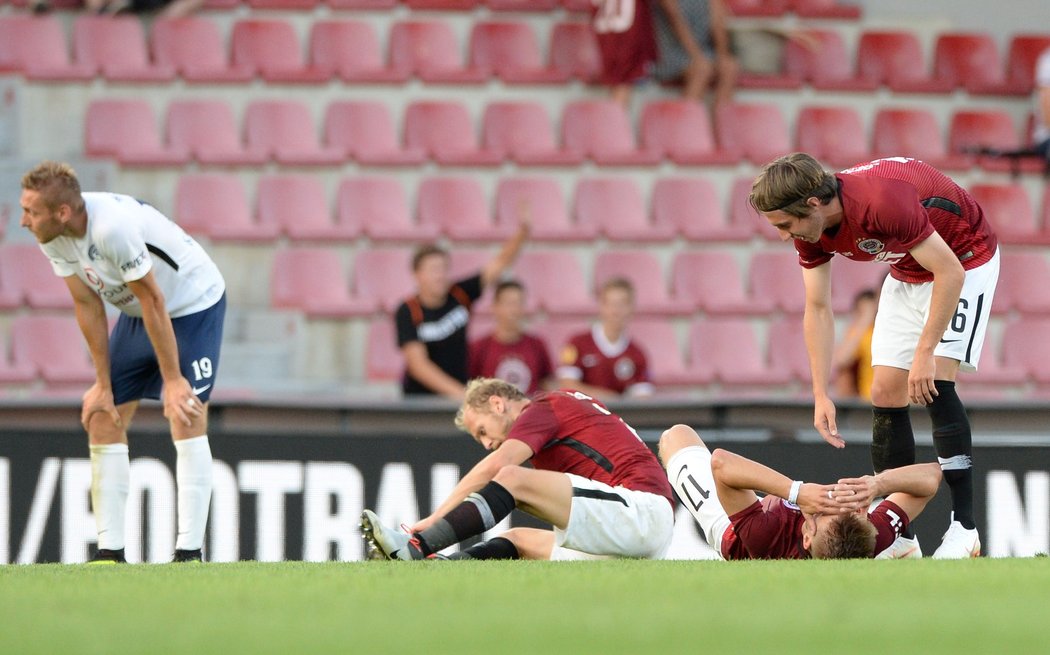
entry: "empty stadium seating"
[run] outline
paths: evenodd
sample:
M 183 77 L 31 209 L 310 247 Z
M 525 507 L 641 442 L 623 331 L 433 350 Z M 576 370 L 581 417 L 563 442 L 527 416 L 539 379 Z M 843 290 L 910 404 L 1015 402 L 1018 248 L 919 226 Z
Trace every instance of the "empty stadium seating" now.
M 954 155 L 949 153 L 941 128 L 932 112 L 922 109 L 908 109 L 895 108 L 878 110 L 874 119 L 873 136 L 873 150 L 876 157 L 906 156 L 922 160 L 937 168 L 952 170 L 964 170 L 972 164 L 973 158 L 967 155 Z
M 410 104 L 406 109 L 404 124 L 404 137 L 407 147 L 421 150 L 434 160 L 445 165 L 498 165 L 502 158 L 499 154 L 481 149 L 473 120 L 464 104 L 454 101 L 418 101 Z
M 690 329 L 689 348 L 691 369 L 706 378 L 716 380 L 727 387 L 768 387 L 772 385 L 784 385 L 792 379 L 788 370 L 775 369 L 767 362 L 760 343 L 753 326 L 748 319 L 736 318 L 709 318 L 693 322 Z
M 558 315 L 592 315 L 597 308 L 593 297 L 589 292 L 580 264 L 575 253 L 570 251 L 527 249 L 519 257 L 514 267 L 514 275 L 520 279 L 528 290 L 527 306 L 530 313 L 542 308 L 546 313 Z
M 74 55 L 77 65 L 110 80 L 128 82 L 152 82 L 171 81 L 175 76 L 175 69 L 169 65 L 152 63 L 149 59 L 144 30 L 141 20 L 133 16 L 95 16 L 83 15 L 74 19 L 72 41 Z
M 737 152 L 754 164 L 762 165 L 775 158 L 792 152 L 787 124 L 778 106 L 771 103 L 750 103 L 733 102 L 720 104 L 716 109 L 716 132 L 719 144 L 726 151 Z
M 744 280 L 741 274 L 740 267 L 731 251 L 685 251 L 677 254 L 672 265 L 672 296 L 676 301 L 690 308 L 699 308 L 711 315 L 762 315 L 772 311 L 774 304 L 769 298 L 750 298 Z
M 1000 241 L 1007 243 L 1029 244 L 1036 243 L 1050 243 L 1050 238 L 1040 230 L 1036 220 L 1036 215 L 1027 192 L 1021 185 L 1014 183 L 1009 184 L 979 184 L 971 185 L 968 190 L 981 207 L 987 219 L 995 231 Z
M 613 100 L 578 100 L 568 102 L 565 106 L 562 118 L 562 141 L 568 149 L 577 151 L 597 163 L 604 165 L 644 165 L 657 163 L 659 157 L 654 153 L 638 149 L 630 122 L 623 108 Z
M 429 83 L 448 83 L 461 84 L 482 82 L 486 77 L 486 72 L 464 66 L 461 46 L 447 23 L 439 20 L 411 20 L 397 22 L 391 27 L 389 35 L 389 60 L 392 68 L 417 77 Z
M 372 25 L 364 20 L 322 20 L 312 23 L 309 39 L 309 60 L 314 68 L 336 74 L 344 81 L 358 83 L 403 83 L 408 77 L 407 71 L 394 69 L 387 66 L 380 48 L 378 36 Z
M 642 149 L 670 159 L 680 165 L 729 164 L 739 160 L 739 154 L 719 148 L 716 144 L 707 110 L 698 103 L 681 100 L 652 101 L 643 108 L 640 120 L 640 142 Z
M 580 153 L 567 150 L 557 144 L 549 117 L 540 103 L 523 101 L 496 101 L 486 105 L 483 120 L 483 142 L 486 150 L 505 160 L 510 159 L 520 165 L 565 166 L 578 165 L 584 160 Z
M 338 251 L 322 247 L 280 249 L 275 253 L 270 282 L 271 306 L 280 309 L 300 309 L 310 317 L 325 318 L 343 318 L 357 314 L 371 314 L 378 308 L 375 301 L 352 298 L 349 291 L 348 277 Z
M 26 306 L 36 309 L 71 309 L 74 304 L 66 284 L 63 279 L 55 275 L 48 259 L 35 243 L 12 243 L 0 246 L 0 305 L 5 305 L 11 308 Z
M 327 106 L 324 119 L 324 140 L 328 146 L 342 151 L 360 163 L 368 165 L 402 166 L 419 164 L 426 160 L 426 152 L 420 147 L 402 147 L 393 119 L 386 104 L 376 101 L 336 101 Z
M 527 23 L 513 21 L 478 21 L 472 26 L 469 44 L 469 60 L 472 68 L 497 76 L 506 83 L 540 83 L 563 82 L 569 79 L 569 74 L 564 70 L 547 65 L 543 60 L 535 33 Z
M 236 120 L 229 105 L 221 100 L 175 100 L 168 106 L 166 129 L 168 142 L 173 152 L 186 152 L 201 164 L 238 165 L 261 165 L 268 159 L 267 153 L 247 150 L 241 140 Z
M 275 224 L 290 238 L 300 240 L 347 240 L 361 235 L 360 226 L 355 230 L 350 229 L 353 225 L 346 223 L 334 224 L 322 182 L 314 176 L 286 174 L 266 176 L 259 180 L 256 195 L 256 216 L 259 223 L 264 225 Z
M 244 131 L 247 150 L 257 153 L 264 153 L 280 163 L 291 165 L 333 165 L 343 161 L 346 157 L 340 149 L 320 143 L 309 109 L 304 103 L 292 100 L 255 100 L 247 106 L 244 119 Z
M 233 174 L 187 174 L 179 178 L 176 188 L 174 220 L 190 234 L 206 236 L 214 240 L 247 241 L 271 241 L 276 238 L 279 232 L 278 226 L 274 224 L 265 225 L 257 223 L 253 220 L 247 195 L 241 180 Z
M 846 166 L 871 159 L 871 153 L 867 143 L 866 132 L 858 112 L 848 106 L 804 106 L 797 115 L 796 142 L 797 149 L 835 166 Z
M 408 242 L 433 241 L 440 233 L 439 225 L 421 225 L 415 222 L 402 186 L 396 179 L 380 176 L 363 176 L 343 179 L 340 183 L 337 195 L 336 224 L 351 232 L 361 231 L 376 241 L 403 241 Z
M 90 157 L 114 158 L 122 163 L 138 165 L 172 165 L 187 162 L 190 152 L 178 146 L 166 147 L 161 140 L 156 117 L 151 106 L 145 100 L 123 100 L 97 100 L 88 105 L 84 129 L 84 153 Z
M 233 65 L 229 61 L 226 45 L 215 23 L 207 18 L 197 17 L 159 18 L 153 23 L 150 43 L 153 57 L 158 64 L 172 68 L 187 82 L 222 83 L 248 82 L 255 72 L 247 66 Z
M 424 179 L 419 185 L 417 203 L 417 216 L 420 224 L 436 226 L 443 234 L 456 241 L 495 241 L 511 235 L 510 226 L 497 226 L 493 223 L 489 204 L 477 179 L 464 177 L 438 177 Z
M 581 225 L 572 220 L 567 208 L 563 192 L 557 180 L 551 177 L 515 177 L 501 179 L 496 190 L 496 210 L 495 221 L 498 226 L 516 226 L 523 220 L 528 220 L 531 226 L 530 239 L 534 241 L 585 241 L 593 239 L 597 233 L 597 225 Z
M 726 219 L 724 205 L 714 184 L 708 179 L 698 176 L 658 178 L 653 187 L 651 202 L 653 224 L 660 227 L 669 226 L 682 236 L 693 241 L 742 241 L 750 239 L 754 231 L 752 225 L 730 224 Z
M 95 379 L 95 372 L 75 318 L 70 314 L 58 315 L 21 315 L 14 318 L 11 325 L 10 338 L 13 362 L 16 367 L 33 370 L 49 385 L 91 384 Z
M 771 305 L 784 312 L 795 314 L 802 313 L 805 303 L 805 292 L 802 282 L 802 270 L 798 262 L 798 256 L 789 246 L 781 250 L 765 250 L 754 252 L 750 260 L 749 283 L 749 293 L 751 298 Z
M 235 23 L 231 35 L 231 57 L 233 65 L 247 69 L 271 82 L 290 82 L 317 83 L 327 80 L 333 72 L 330 68 L 316 68 L 306 62 L 301 45 L 292 25 L 288 22 L 277 19 L 244 19 Z
M 669 241 L 675 234 L 671 225 L 657 225 L 651 222 L 641 190 L 633 179 L 625 177 L 594 177 L 579 179 L 574 193 L 573 212 L 579 225 L 592 226 L 611 240 L 618 241 Z

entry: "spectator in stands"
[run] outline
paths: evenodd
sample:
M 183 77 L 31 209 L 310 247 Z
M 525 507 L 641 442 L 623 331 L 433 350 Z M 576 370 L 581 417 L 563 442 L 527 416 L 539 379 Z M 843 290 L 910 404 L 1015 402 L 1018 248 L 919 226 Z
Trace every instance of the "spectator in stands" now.
M 395 314 L 398 345 L 404 357 L 406 368 L 403 380 L 403 392 L 408 396 L 434 394 L 461 400 L 468 377 L 467 327 L 473 302 L 514 262 L 529 232 L 529 224 L 523 222 L 516 233 L 503 244 L 499 252 L 481 271 L 467 278 L 450 283 L 448 278 L 449 258 L 447 251 L 435 245 L 422 246 L 414 255 L 412 263 L 418 291 L 398 307 Z
M 657 56 L 656 44 L 653 29 L 649 0 L 595 0 L 596 7 L 593 24 L 602 58 L 602 82 L 611 87 L 612 98 L 626 108 L 630 101 L 632 85 L 645 78 Z
M 159 17 L 170 18 L 178 18 L 187 16 L 197 11 L 203 4 L 205 0 L 85 0 L 85 7 L 90 11 L 97 14 L 112 15 L 124 13 L 152 13 L 156 12 Z
M 1033 135 L 1035 149 L 1050 163 L 1050 49 L 1046 49 L 1040 56 L 1037 62 L 1035 85 L 1035 98 L 1036 106 L 1034 112 L 1035 121 Z
M 654 24 L 659 57 L 653 73 L 663 83 L 683 84 L 683 96 L 689 100 L 701 101 L 708 88 L 713 88 L 715 105 L 731 100 L 740 65 L 730 51 L 730 38 L 726 23 L 727 11 L 723 0 L 664 0 L 654 8 Z
M 613 399 L 621 395 L 642 396 L 652 395 L 653 387 L 650 382 L 646 356 L 643 351 L 628 335 L 628 324 L 634 308 L 634 288 L 626 278 L 612 278 L 604 283 L 599 292 L 599 318 L 590 331 L 573 336 L 563 348 L 557 373 L 560 386 L 575 389 L 602 400 Z
M 178 523 L 174 560 L 180 562 L 200 561 L 212 490 L 212 458 L 207 432 L 209 399 L 217 378 L 226 304 L 225 280 L 207 253 L 174 222 L 149 205 L 126 195 L 98 192 L 82 193 L 76 174 L 66 163 L 43 162 L 22 177 L 22 226 L 33 234 L 56 275 L 63 278 L 73 299 L 76 318 L 96 371 L 96 382 L 83 394 L 81 422 L 89 437 L 92 503 L 98 535 L 97 563 L 124 563 L 125 527 L 130 469 L 127 431 L 142 398 L 161 399 L 175 447 Z M 110 332 L 104 301 L 121 311 Z
M 878 300 L 877 292 L 873 289 L 864 289 L 855 296 L 852 304 L 850 321 L 842 338 L 836 345 L 832 357 L 832 372 L 836 395 L 841 398 L 859 398 L 870 401 L 873 372 L 871 360 L 871 343 Z
M 469 378 L 499 378 L 511 383 L 529 396 L 540 390 L 552 376 L 553 369 L 546 345 L 541 338 L 525 332 L 524 326 L 525 306 L 525 289 L 518 280 L 508 280 L 499 283 L 495 290 L 493 310 L 496 323 L 492 333 L 471 343 L 469 353 Z

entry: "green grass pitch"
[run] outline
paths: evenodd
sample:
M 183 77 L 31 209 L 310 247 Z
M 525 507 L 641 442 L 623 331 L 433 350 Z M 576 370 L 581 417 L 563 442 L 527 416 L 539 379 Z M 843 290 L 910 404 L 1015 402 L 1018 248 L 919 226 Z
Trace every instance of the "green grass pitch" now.
M 1050 653 L 1050 559 L 1035 558 L 967 561 L 711 562 L 662 561 L 549 562 L 468 562 L 252 563 L 89 567 L 81 565 L 0 566 L 0 653 L 223 653 L 409 653 L 413 655 L 440 653 L 657 653 L 661 654 L 756 653 Z

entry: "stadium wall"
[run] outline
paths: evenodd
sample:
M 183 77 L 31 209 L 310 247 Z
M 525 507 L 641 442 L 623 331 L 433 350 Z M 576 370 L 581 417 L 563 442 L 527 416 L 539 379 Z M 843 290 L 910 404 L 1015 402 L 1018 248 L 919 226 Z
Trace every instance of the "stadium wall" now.
M 290 435 L 284 431 L 250 434 L 219 430 L 210 431 L 215 461 L 215 484 L 206 551 L 210 561 L 259 560 L 353 561 L 363 558 L 363 546 L 356 523 L 363 507 L 375 508 L 389 524 L 411 523 L 435 506 L 482 453 L 463 435 L 408 436 L 407 430 L 351 436 L 322 432 Z M 0 429 L 0 563 L 81 562 L 88 557 L 96 537 L 89 503 L 90 469 L 82 433 L 70 429 Z M 1020 439 L 975 447 L 977 514 L 985 552 L 989 556 L 1026 556 L 1050 551 L 1050 452 L 1046 441 Z M 174 451 L 165 432 L 153 431 L 133 437 L 127 544 L 129 561 L 169 562 L 175 537 Z M 867 444 L 856 443 L 839 452 L 820 443 L 739 438 L 717 433 L 708 442 L 768 463 L 799 479 L 822 481 L 865 472 L 870 467 Z M 948 491 L 942 491 L 915 525 L 927 555 L 934 550 L 949 518 Z M 703 558 L 712 556 L 690 517 L 680 508 L 672 558 Z M 536 525 L 518 511 L 511 518 L 514 525 Z M 919 460 L 933 460 L 932 447 L 919 446 Z M 659 437 L 655 429 L 642 432 L 649 442 Z

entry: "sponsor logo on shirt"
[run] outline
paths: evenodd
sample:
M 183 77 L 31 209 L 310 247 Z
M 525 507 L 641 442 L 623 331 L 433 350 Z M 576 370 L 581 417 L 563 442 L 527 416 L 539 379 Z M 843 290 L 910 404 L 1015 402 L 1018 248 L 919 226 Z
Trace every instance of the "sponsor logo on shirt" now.
M 120 267 L 122 272 L 134 269 L 140 266 L 145 260 L 147 256 L 146 250 L 142 252 L 132 260 L 124 263 Z
M 418 334 L 421 341 L 425 343 L 441 341 L 451 336 L 460 329 L 465 328 L 469 319 L 469 313 L 466 308 L 459 306 L 437 321 L 423 323 L 418 326 Z

